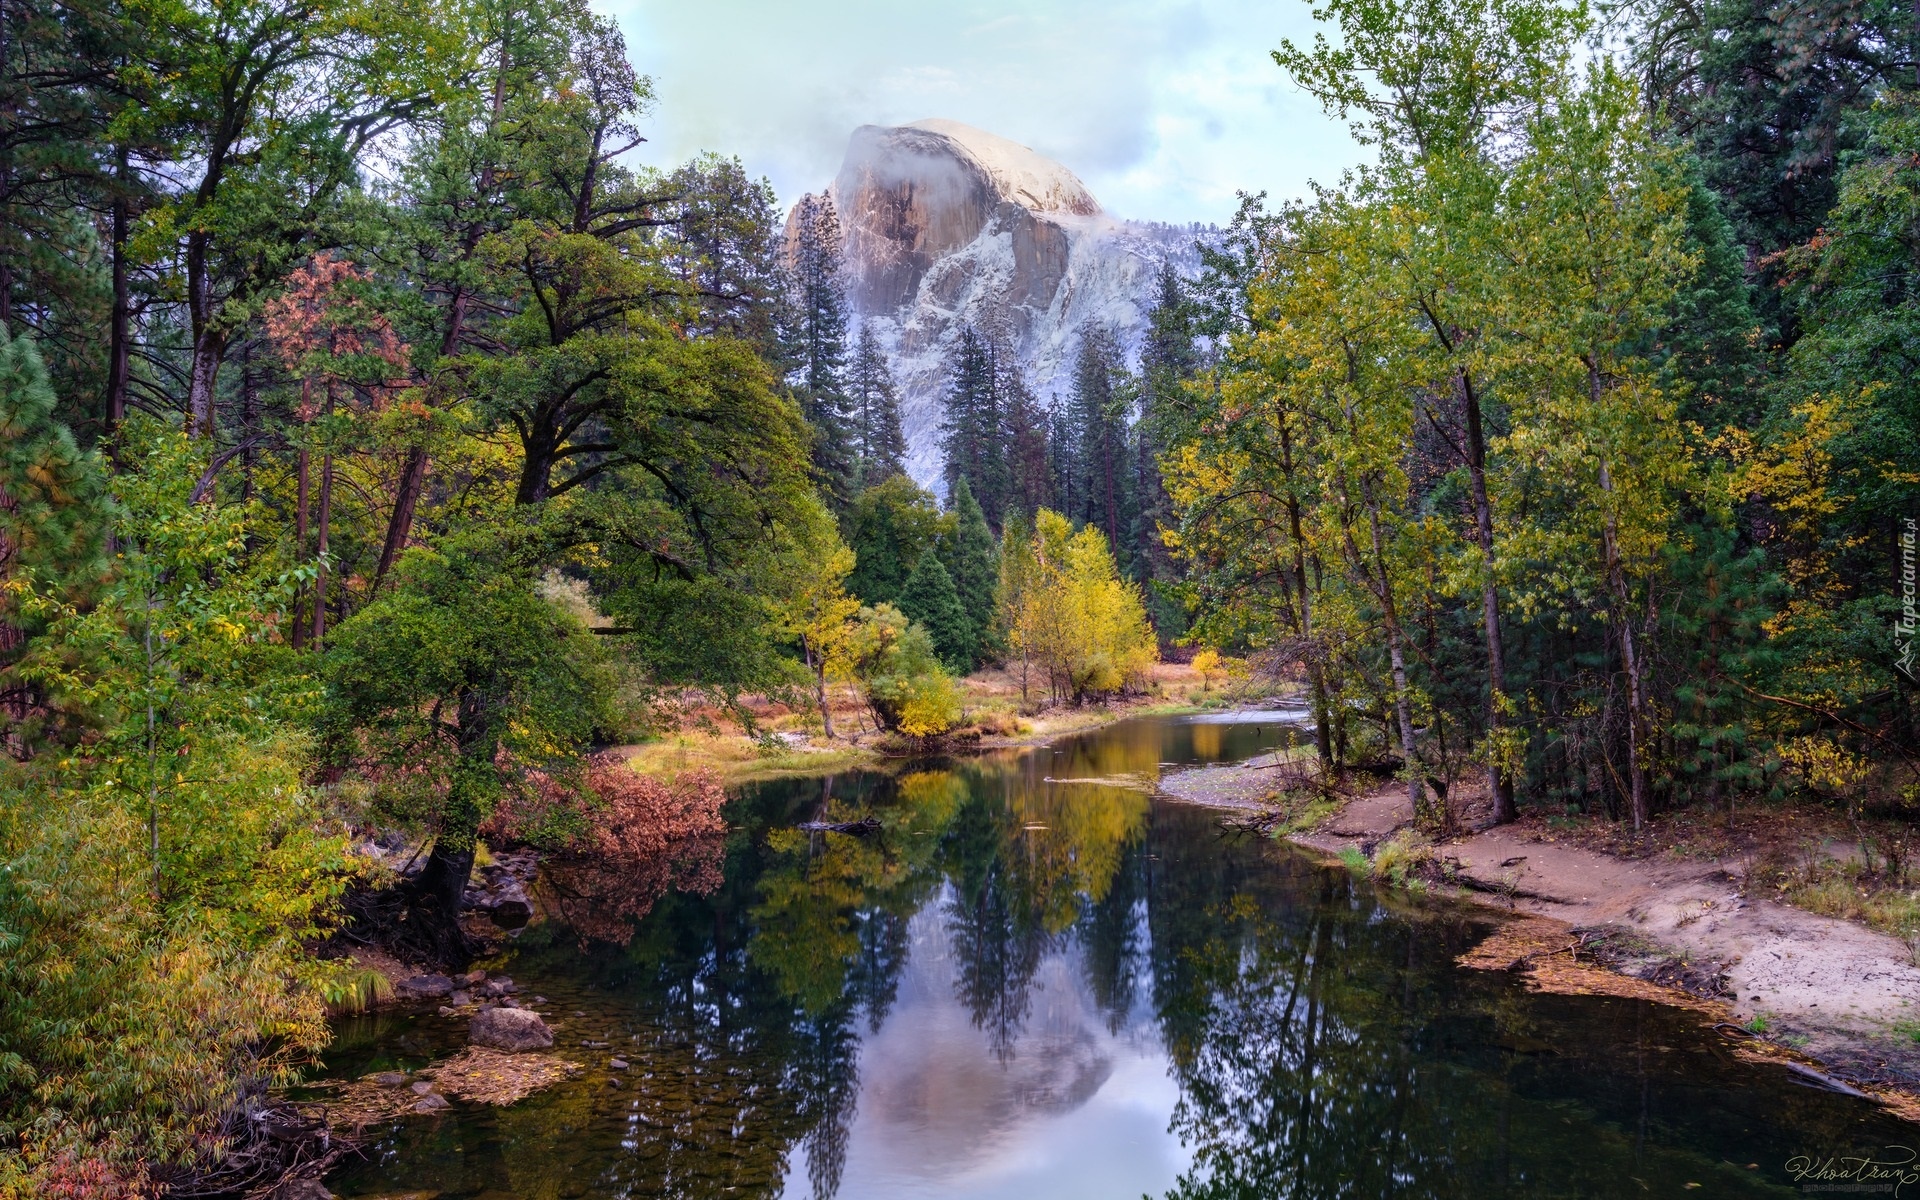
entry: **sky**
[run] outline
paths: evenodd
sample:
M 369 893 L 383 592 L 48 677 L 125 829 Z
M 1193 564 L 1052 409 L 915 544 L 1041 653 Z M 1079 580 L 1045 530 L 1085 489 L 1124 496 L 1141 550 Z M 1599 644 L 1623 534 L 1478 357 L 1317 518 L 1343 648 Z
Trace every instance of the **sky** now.
M 739 157 L 753 174 L 770 177 L 784 204 L 832 179 L 854 127 L 938 117 L 964 122 L 1027 145 L 1073 169 L 1110 213 L 1138 220 L 1226 223 L 1241 191 L 1267 191 L 1276 199 L 1304 195 L 1310 180 L 1330 182 L 1362 156 L 1345 127 L 1292 85 L 1268 55 L 1285 36 L 1305 44 L 1315 31 L 1307 0 L 946 0 L 940 3 L 884 0 L 597 0 L 622 26 L 634 66 L 653 78 L 658 99 L 642 158 L 664 166 L 709 150 Z

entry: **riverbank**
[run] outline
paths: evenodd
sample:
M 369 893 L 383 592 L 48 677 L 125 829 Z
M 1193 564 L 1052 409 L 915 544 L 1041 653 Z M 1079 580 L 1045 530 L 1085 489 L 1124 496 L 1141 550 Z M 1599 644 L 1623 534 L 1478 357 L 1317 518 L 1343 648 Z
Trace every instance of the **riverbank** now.
M 1909 944 L 1859 923 L 1797 909 L 1757 892 L 1759 853 L 1749 844 L 1740 853 L 1683 836 L 1693 828 L 1679 821 L 1657 826 L 1623 853 L 1570 824 L 1530 814 L 1519 821 L 1439 840 L 1416 838 L 1404 789 L 1392 784 L 1319 812 L 1279 822 L 1279 835 L 1347 863 L 1386 874 L 1389 861 L 1414 886 L 1465 898 L 1517 918 L 1464 961 L 1465 965 L 1516 970 L 1538 989 L 1635 995 L 1693 1009 L 1721 1026 L 1744 1052 L 1799 1063 L 1862 1090 L 1910 1120 L 1920 1115 L 1920 964 Z M 1162 793 L 1176 799 L 1249 813 L 1270 811 L 1271 774 L 1243 765 L 1175 774 L 1162 779 Z M 1616 988 L 1595 977 L 1609 975 L 1623 982 Z
M 618 750 L 638 772 L 664 778 L 695 770 L 712 772 L 724 786 L 781 778 L 823 774 L 874 766 L 905 754 L 904 748 L 875 728 L 864 705 L 849 687 L 830 689 L 828 701 L 835 733 L 829 738 L 816 708 L 795 708 L 764 697 L 745 697 L 741 706 L 752 727 L 716 709 L 698 709 L 687 714 L 680 729 Z M 1246 697 L 1211 686 L 1188 664 L 1168 662 L 1156 664 L 1143 691 L 1081 706 L 1037 707 L 1039 694 L 1031 685 L 1024 690 L 1015 671 L 987 668 L 964 678 L 963 719 L 941 748 L 943 752 L 1012 749 L 1042 745 L 1060 737 L 1084 733 L 1134 717 L 1176 715 L 1226 709 Z

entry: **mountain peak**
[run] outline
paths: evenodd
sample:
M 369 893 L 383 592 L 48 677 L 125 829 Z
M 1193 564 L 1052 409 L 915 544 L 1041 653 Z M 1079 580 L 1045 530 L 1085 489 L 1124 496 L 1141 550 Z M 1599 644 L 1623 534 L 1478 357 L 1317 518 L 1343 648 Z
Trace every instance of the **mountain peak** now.
M 1021 144 L 962 123 L 943 119 L 929 119 L 911 123 L 903 128 L 925 131 L 947 139 L 974 161 L 992 179 L 1002 197 L 1035 212 L 1059 212 L 1090 216 L 1101 213 L 1101 206 L 1073 171 Z

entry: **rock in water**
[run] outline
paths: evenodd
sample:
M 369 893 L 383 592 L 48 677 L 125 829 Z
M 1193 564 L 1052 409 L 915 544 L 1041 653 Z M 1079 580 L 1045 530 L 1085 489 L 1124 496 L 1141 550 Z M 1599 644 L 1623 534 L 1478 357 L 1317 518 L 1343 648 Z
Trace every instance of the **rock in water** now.
M 428 1093 L 412 1106 L 412 1111 L 416 1113 L 429 1113 L 450 1108 L 450 1102 L 437 1093 Z
M 550 1048 L 553 1044 L 553 1034 L 543 1020 L 533 1011 L 521 1009 L 496 1008 L 483 1011 L 474 1016 L 470 1025 L 469 1041 L 474 1044 L 514 1052 Z
M 454 989 L 454 983 L 449 977 L 437 974 L 426 974 L 403 979 L 396 984 L 396 990 L 403 998 L 447 998 Z

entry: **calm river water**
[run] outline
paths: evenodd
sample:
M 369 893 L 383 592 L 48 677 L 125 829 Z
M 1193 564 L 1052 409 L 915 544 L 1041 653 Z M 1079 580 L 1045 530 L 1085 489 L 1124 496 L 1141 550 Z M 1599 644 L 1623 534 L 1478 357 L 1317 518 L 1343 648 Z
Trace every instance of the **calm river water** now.
M 1473 908 L 1388 895 L 1281 845 L 1220 833 L 1215 812 L 1151 798 L 1150 783 L 1167 766 L 1244 760 L 1291 737 L 1271 720 L 1139 719 L 1026 753 L 912 764 L 907 770 L 759 784 L 736 795 L 718 891 L 664 896 L 620 944 L 582 938 L 558 920 L 530 925 L 498 962 L 558 1021 L 558 1048 L 590 1068 L 578 1079 L 504 1110 L 469 1107 L 394 1124 L 368 1154 L 327 1181 L 346 1198 L 430 1192 L 443 1200 L 555 1200 L 575 1197 L 1106 1200 L 1145 1198 L 1800 1196 L 1790 1163 L 1797 1155 L 1900 1157 L 1920 1133 L 1863 1103 L 1794 1084 L 1782 1069 L 1737 1063 L 1696 1017 L 1640 1001 L 1530 994 L 1512 977 L 1452 965 L 1488 924 Z M 421 1065 L 462 1045 L 465 1023 L 432 1015 L 380 1014 L 341 1022 L 328 1067 L 343 1074 Z M 791 826 L 820 817 L 879 819 L 874 838 L 798 834 Z

